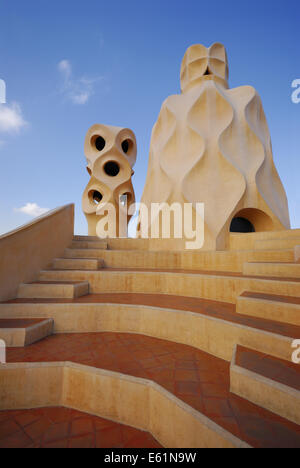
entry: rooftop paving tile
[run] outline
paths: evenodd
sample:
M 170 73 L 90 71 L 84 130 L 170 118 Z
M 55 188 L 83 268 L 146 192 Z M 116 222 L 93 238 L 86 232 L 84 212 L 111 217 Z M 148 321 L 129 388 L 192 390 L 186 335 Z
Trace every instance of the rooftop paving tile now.
M 60 407 L 53 408 L 45 408 L 14 411 L 0 411 L 0 448 L 111 448 L 115 447 L 124 448 L 160 448 L 161 446 L 149 433 L 121 424 L 74 410 Z

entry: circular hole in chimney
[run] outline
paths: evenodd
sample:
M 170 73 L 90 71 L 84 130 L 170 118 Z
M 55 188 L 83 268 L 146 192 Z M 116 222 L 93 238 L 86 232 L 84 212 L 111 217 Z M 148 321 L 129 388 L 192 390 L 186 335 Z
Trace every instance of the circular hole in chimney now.
M 126 154 L 133 148 L 133 144 L 132 140 L 128 139 L 127 139 L 123 141 L 121 145 L 122 147 L 123 152 Z
M 120 170 L 120 168 L 118 164 L 114 161 L 108 161 L 104 166 L 104 170 L 107 175 L 113 177 L 117 176 L 119 174 Z
M 94 141 L 95 146 L 98 151 L 102 151 L 104 148 L 106 144 L 106 142 L 104 138 L 100 136 L 97 136 Z
M 92 190 L 91 197 L 92 199 L 95 204 L 99 204 L 103 198 L 103 196 L 99 191 L 95 190 L 93 192 Z

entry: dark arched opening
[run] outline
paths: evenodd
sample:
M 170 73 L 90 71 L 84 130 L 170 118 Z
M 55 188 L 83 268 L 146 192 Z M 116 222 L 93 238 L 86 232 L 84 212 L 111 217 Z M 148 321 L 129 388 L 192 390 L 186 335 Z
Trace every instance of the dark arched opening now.
M 255 229 L 253 225 L 248 219 L 241 217 L 237 217 L 232 220 L 230 227 L 230 232 L 237 233 L 248 233 L 255 232 Z

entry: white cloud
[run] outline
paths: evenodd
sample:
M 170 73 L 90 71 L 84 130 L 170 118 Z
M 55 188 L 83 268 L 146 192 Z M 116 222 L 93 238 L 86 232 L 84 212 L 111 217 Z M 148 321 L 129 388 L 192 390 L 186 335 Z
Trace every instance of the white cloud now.
M 20 212 L 28 215 L 32 217 L 35 217 L 40 216 L 50 210 L 47 208 L 43 208 L 39 207 L 36 203 L 27 203 L 26 205 L 20 208 L 16 208 L 15 210 L 16 212 Z
M 85 76 L 78 78 L 77 79 L 73 78 L 72 66 L 70 61 L 66 59 L 62 59 L 58 64 L 58 69 L 61 74 L 63 78 L 64 82 L 61 92 L 74 104 L 79 105 L 83 105 L 87 103 L 90 98 L 94 93 L 94 84 L 103 77 L 89 78 Z
M 83 92 L 81 93 L 75 94 L 71 96 L 71 98 L 74 104 L 82 105 L 86 103 L 88 100 L 90 96 L 91 95 L 87 92 Z
M 19 104 L 14 102 L 10 105 L 0 104 L 0 132 L 6 133 L 17 132 L 23 127 L 27 125 L 27 123 L 23 117 L 21 108 Z
M 67 60 L 61 60 L 58 65 L 58 67 L 59 71 L 63 74 L 66 80 L 68 80 L 71 76 L 72 72 L 72 68 L 70 62 Z

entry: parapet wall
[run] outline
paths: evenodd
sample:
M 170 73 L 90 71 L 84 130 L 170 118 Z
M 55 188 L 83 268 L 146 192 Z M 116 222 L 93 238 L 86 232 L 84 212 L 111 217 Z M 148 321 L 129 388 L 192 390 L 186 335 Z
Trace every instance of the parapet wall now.
M 62 255 L 65 248 L 71 244 L 74 230 L 74 205 L 70 204 L 52 211 L 42 216 L 28 224 L 0 237 L 0 301 L 8 300 L 15 297 L 17 293 L 17 289 L 20 283 L 34 280 L 39 271 L 47 266 L 50 261 L 54 258 Z

